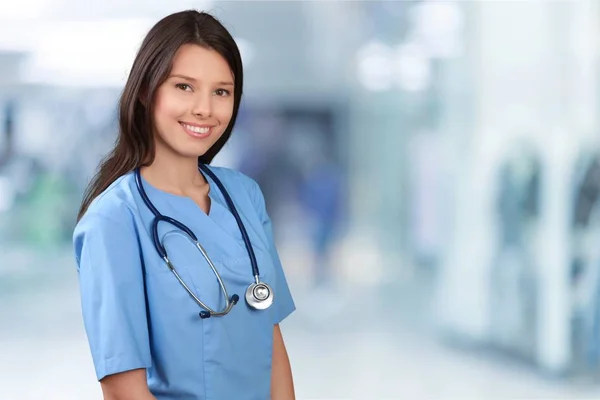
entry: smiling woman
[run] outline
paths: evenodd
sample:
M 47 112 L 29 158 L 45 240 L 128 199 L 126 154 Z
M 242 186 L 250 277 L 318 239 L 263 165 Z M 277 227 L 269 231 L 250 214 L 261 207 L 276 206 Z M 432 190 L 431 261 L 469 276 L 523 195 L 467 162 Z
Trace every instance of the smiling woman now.
M 241 57 L 234 39 L 214 17 L 193 10 L 170 15 L 157 23 L 148 33 L 135 59 L 120 101 L 119 116 L 120 131 L 116 146 L 101 165 L 82 202 L 73 240 L 78 267 L 84 322 L 98 379 L 107 399 L 294 399 L 294 389 L 289 360 L 278 323 L 296 309 L 274 243 L 272 228 L 262 193 L 256 182 L 235 170 L 208 166 L 232 134 L 242 94 L 243 76 Z
M 215 144 L 230 123 L 234 107 L 234 77 L 225 59 L 216 51 L 187 43 L 179 49 L 173 60 L 172 72 L 164 83 L 158 88 L 155 103 L 155 124 L 161 140 L 157 142 L 157 152 L 173 149 L 180 154 L 188 154 L 193 157 L 203 154 Z

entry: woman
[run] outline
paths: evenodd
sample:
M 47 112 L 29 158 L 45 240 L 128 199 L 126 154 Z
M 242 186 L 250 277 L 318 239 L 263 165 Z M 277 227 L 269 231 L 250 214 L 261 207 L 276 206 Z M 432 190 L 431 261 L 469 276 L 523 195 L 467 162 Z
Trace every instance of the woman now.
M 78 269 L 84 322 L 96 371 L 105 399 L 294 399 L 292 372 L 278 324 L 295 309 L 273 241 L 271 226 L 260 188 L 253 180 L 233 170 L 207 166 L 229 139 L 241 101 L 243 80 L 241 56 L 233 38 L 217 20 L 204 12 L 186 11 L 166 16 L 149 31 L 136 57 L 119 104 L 120 133 L 114 149 L 105 160 L 85 194 L 73 240 Z

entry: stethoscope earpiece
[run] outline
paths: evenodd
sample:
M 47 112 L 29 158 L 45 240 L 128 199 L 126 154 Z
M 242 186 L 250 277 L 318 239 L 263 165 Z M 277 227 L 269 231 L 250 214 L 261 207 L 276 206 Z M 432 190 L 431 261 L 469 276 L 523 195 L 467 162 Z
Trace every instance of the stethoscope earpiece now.
M 229 304 L 230 304 L 227 308 L 230 310 L 233 306 L 237 304 L 239 300 L 239 296 L 237 294 L 233 294 L 230 299 Z M 206 319 L 211 317 L 211 313 L 208 311 L 204 310 L 199 313 L 200 318 L 202 319 Z M 227 313 L 229 312 L 228 310 Z

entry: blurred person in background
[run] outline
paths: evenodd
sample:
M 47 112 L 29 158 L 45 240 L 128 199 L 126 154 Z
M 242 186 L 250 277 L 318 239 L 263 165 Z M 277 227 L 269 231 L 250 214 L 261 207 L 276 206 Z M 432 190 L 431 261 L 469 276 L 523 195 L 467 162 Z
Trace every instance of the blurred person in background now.
M 310 230 L 310 237 L 314 256 L 313 269 L 314 288 L 324 288 L 324 293 L 329 293 L 335 277 L 332 264 L 331 255 L 332 248 L 336 241 L 343 214 L 343 183 L 342 174 L 338 165 L 317 151 L 304 166 L 305 172 L 299 192 L 301 203 L 307 215 L 311 219 Z
M 294 389 L 289 359 L 278 324 L 296 309 L 273 240 L 272 228 L 261 189 L 254 180 L 232 169 L 208 166 L 230 138 L 242 96 L 243 74 L 239 49 L 228 31 L 210 14 L 187 10 L 165 17 L 149 31 L 136 57 L 120 101 L 119 117 L 120 129 L 116 146 L 100 167 L 83 200 L 73 238 L 79 278 L 84 323 L 97 375 L 106 399 L 294 399 Z

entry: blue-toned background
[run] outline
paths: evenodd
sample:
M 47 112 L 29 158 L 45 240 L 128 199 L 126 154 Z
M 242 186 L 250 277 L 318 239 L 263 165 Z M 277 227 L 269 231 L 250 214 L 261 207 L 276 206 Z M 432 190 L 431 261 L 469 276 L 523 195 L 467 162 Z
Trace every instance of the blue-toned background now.
M 116 133 L 116 103 L 137 47 L 150 27 L 166 14 L 191 7 L 211 11 L 228 26 L 241 48 L 245 65 L 246 94 L 233 139 L 214 163 L 239 169 L 261 183 L 275 227 L 276 239 L 298 310 L 282 326 L 290 355 L 299 399 L 561 399 L 600 398 L 600 63 L 600 3 L 595 0 L 559 1 L 481 1 L 293 2 L 154 0 L 104 1 L 24 0 L 0 2 L 0 400 L 52 399 L 101 399 L 82 325 L 76 272 L 70 240 L 82 192 L 102 156 L 110 149 Z

